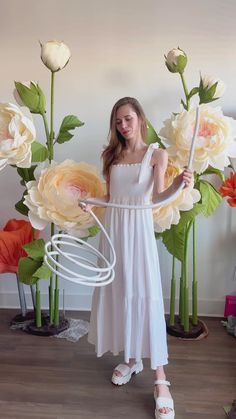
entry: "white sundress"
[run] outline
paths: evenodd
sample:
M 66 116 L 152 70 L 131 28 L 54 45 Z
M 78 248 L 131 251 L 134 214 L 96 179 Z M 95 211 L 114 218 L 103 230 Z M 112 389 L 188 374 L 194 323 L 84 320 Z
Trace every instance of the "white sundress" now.
M 152 209 L 138 210 L 107 207 L 103 223 L 112 241 L 117 257 L 115 268 L 115 279 L 111 284 L 94 290 L 89 330 L 88 341 L 95 345 L 96 352 L 98 357 L 102 356 L 106 351 L 111 351 L 114 355 L 118 355 L 120 351 L 124 351 L 124 360 L 128 363 L 130 358 L 134 358 L 137 362 L 144 358 L 150 358 L 150 365 L 152 369 L 168 364 L 166 329 L 159 262 L 154 231 Z M 158 144 L 150 144 L 141 163 L 112 165 L 110 176 L 110 202 L 125 204 L 150 204 L 153 188 L 153 168 L 150 164 L 152 153 Z M 110 261 L 110 250 L 106 239 L 101 232 L 99 249 Z

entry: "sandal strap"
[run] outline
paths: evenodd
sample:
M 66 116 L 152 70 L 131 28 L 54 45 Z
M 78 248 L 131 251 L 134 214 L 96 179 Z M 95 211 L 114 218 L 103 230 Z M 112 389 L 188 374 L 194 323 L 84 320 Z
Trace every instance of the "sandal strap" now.
M 172 398 L 162 397 L 158 397 L 156 400 L 156 406 L 158 410 L 159 410 L 164 407 L 172 409 L 173 412 L 174 408 L 173 398 L 172 400 Z
M 154 383 L 154 385 L 164 384 L 165 385 L 170 386 L 170 382 L 166 380 L 155 380 Z
M 119 364 L 119 365 L 115 367 L 114 371 L 116 370 L 120 372 L 122 375 L 123 376 L 124 376 L 130 373 L 130 367 L 128 365 L 124 364 Z

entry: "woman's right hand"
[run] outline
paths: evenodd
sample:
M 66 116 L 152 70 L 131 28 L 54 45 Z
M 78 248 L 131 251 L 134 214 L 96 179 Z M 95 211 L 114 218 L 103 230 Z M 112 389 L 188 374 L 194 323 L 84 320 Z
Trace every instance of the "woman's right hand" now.
M 84 212 L 88 212 L 96 205 L 90 204 L 86 204 L 82 202 L 79 202 L 78 205 Z

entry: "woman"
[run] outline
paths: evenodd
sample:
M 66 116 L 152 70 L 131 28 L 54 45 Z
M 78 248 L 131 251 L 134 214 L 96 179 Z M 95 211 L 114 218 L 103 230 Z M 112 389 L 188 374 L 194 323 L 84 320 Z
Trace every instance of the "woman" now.
M 163 418 L 174 419 L 174 413 L 173 401 L 168 388 L 170 383 L 166 380 L 164 367 L 168 362 L 165 321 L 159 264 L 153 225 L 152 209 L 139 210 L 114 208 L 108 207 L 105 212 L 104 225 L 112 240 L 116 252 L 117 260 L 115 268 L 115 278 L 112 283 L 105 287 L 95 289 L 93 299 L 88 341 L 96 345 L 97 356 L 101 356 L 109 350 L 115 355 L 124 350 L 125 361 L 115 368 L 112 377 L 112 382 L 117 385 L 125 384 L 130 380 L 132 375 L 141 372 L 143 368 L 142 358 L 146 357 L 150 358 L 151 368 L 155 371 L 154 396 L 156 403 L 155 415 L 157 419 Z M 103 172 L 107 185 L 107 195 L 103 197 L 104 202 L 112 202 L 122 204 L 133 204 L 137 205 L 150 203 L 169 196 L 176 190 L 182 181 L 188 186 L 192 177 L 191 171 L 187 170 L 177 177 L 169 188 L 164 191 L 164 177 L 168 162 L 168 155 L 166 151 L 158 148 L 157 144 L 146 145 L 147 127 L 145 115 L 138 101 L 133 98 L 126 97 L 121 99 L 114 105 L 110 120 L 110 138 L 109 143 L 102 153 L 103 161 Z M 110 251 L 105 238 L 101 236 L 99 250 L 109 259 Z M 80 206 L 87 212 L 93 205 Z

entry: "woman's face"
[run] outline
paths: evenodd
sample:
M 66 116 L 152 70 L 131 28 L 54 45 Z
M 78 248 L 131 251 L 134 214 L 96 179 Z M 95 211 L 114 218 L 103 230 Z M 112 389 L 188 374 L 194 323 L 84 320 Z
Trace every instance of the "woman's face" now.
M 132 106 L 128 104 L 127 104 L 118 108 L 118 109 L 116 113 L 116 127 L 119 132 L 124 138 L 128 140 L 132 139 L 136 139 L 139 137 L 140 133 L 140 121 L 137 114 L 134 110 Z

